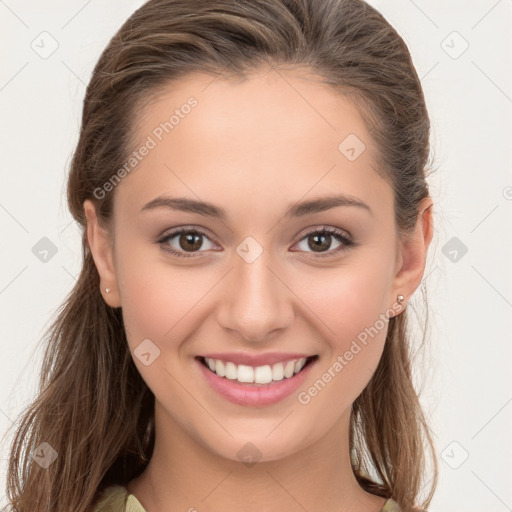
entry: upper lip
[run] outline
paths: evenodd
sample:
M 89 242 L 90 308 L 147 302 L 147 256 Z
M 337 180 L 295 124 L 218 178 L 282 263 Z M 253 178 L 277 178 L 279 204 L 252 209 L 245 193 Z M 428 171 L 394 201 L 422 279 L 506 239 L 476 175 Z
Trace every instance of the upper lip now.
M 200 357 L 215 359 L 227 362 L 232 362 L 237 365 L 245 365 L 255 367 L 267 365 L 272 365 L 281 362 L 289 361 L 294 359 L 296 360 L 313 356 L 312 354 L 296 353 L 269 353 L 259 354 L 237 353 L 210 353 L 201 355 Z

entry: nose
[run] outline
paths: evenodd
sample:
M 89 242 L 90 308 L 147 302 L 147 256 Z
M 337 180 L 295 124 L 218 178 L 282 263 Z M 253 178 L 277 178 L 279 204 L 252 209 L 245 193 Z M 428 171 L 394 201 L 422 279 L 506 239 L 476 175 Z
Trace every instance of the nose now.
M 287 286 L 285 276 L 280 273 L 267 256 L 265 251 L 254 261 L 250 263 L 234 254 L 234 269 L 228 274 L 217 311 L 217 320 L 221 327 L 227 330 L 235 332 L 246 341 L 253 342 L 262 342 L 274 336 L 277 332 L 281 332 L 291 325 L 294 319 L 293 294 Z

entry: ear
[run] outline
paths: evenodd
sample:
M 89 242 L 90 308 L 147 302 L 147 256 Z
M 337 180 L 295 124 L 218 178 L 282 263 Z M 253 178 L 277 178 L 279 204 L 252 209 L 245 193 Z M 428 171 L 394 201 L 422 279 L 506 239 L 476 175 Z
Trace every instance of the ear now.
M 397 267 L 397 271 L 393 283 L 393 295 L 390 300 L 396 304 L 398 295 L 404 295 L 404 300 L 401 304 L 402 312 L 405 307 L 407 301 L 418 287 L 420 284 L 424 273 L 428 250 L 434 232 L 433 225 L 433 202 L 431 198 L 427 196 L 420 204 L 418 218 L 414 230 L 399 243 L 399 249 Z
M 89 200 L 85 200 L 83 204 L 85 215 L 87 219 L 87 241 L 100 277 L 100 291 L 106 303 L 110 306 L 114 308 L 121 306 L 120 298 L 115 271 L 111 234 L 105 230 L 99 225 L 94 204 Z M 111 289 L 107 295 L 106 288 Z

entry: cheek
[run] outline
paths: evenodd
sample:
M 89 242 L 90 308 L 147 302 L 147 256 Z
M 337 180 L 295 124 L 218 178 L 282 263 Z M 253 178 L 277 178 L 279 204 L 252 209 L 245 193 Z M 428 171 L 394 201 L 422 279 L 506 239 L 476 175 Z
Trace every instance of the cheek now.
M 314 396 L 318 406 L 324 404 L 326 408 L 335 400 L 338 405 L 349 406 L 363 390 L 373 374 L 379 362 L 384 346 L 389 323 L 386 313 L 390 306 L 388 302 L 391 282 L 390 259 L 386 259 L 381 252 L 378 258 L 368 253 L 360 252 L 357 263 L 349 263 L 327 272 L 316 274 L 317 278 L 308 280 L 312 284 L 307 291 L 303 288 L 302 296 L 307 297 L 307 305 L 317 316 L 317 330 L 323 332 L 327 342 L 324 346 L 324 363 L 318 366 L 310 382 L 314 389 L 303 389 L 310 398 Z
M 134 363 L 145 382 L 159 399 L 173 400 L 169 410 L 188 410 L 190 403 L 189 397 L 180 391 L 181 387 L 178 382 L 183 381 L 182 374 L 183 368 L 180 349 L 183 343 L 194 329 L 202 320 L 201 298 L 214 286 L 214 276 L 177 268 L 165 264 L 162 259 L 143 251 L 145 255 L 133 253 L 119 265 L 119 275 L 121 282 L 123 319 L 129 347 Z M 145 363 L 142 355 L 146 353 L 150 354 Z
M 167 345 L 185 323 L 193 316 L 194 308 L 212 285 L 208 280 L 200 279 L 198 274 L 187 272 L 174 272 L 162 265 L 147 265 L 145 272 L 134 270 L 124 279 L 123 290 L 123 316 L 127 330 L 133 335 L 133 342 L 137 337 L 153 338 L 157 344 L 165 339 Z
M 343 348 L 344 343 L 356 336 L 367 327 L 372 326 L 389 308 L 389 292 L 392 281 L 389 260 L 373 261 L 366 255 L 360 252 L 359 262 L 346 262 L 336 268 L 317 270 L 305 279 L 298 274 L 293 288 L 299 290 L 298 294 L 312 311 L 317 315 L 318 321 L 324 325 L 323 332 L 337 344 L 341 343 Z
M 145 339 L 150 339 L 161 351 L 160 364 L 165 359 L 166 367 L 177 365 L 180 347 L 194 329 L 201 325 L 210 308 L 205 309 L 208 302 L 209 291 L 215 290 L 224 273 L 210 269 L 200 270 L 200 267 L 188 268 L 167 264 L 165 254 L 160 254 L 152 248 L 135 249 L 136 243 L 125 243 L 133 248 L 129 255 L 118 262 L 117 271 L 122 302 L 123 320 L 131 352 Z

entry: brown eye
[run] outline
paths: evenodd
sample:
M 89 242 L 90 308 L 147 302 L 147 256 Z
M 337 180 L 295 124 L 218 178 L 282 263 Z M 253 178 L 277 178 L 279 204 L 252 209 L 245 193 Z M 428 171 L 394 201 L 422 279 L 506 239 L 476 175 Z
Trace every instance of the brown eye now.
M 183 229 L 183 228 L 170 233 L 160 240 L 158 241 L 166 251 L 176 256 L 183 257 L 194 257 L 213 248 L 213 244 L 207 235 L 195 229 Z M 207 242 L 205 247 L 205 241 Z
M 315 251 L 315 252 L 327 250 L 330 248 L 331 242 L 331 235 L 319 234 L 315 234 L 307 236 L 308 243 L 308 247 Z
M 355 244 L 344 231 L 334 228 L 326 227 L 321 229 L 309 232 L 299 243 L 298 246 L 301 251 L 312 253 L 317 253 L 318 256 L 328 256 L 336 254 L 350 247 L 355 245 Z M 336 245 L 333 246 L 333 240 Z
M 186 251 L 194 251 L 199 250 L 203 242 L 202 241 L 202 235 L 196 233 L 192 234 L 188 233 L 186 234 L 181 234 L 179 237 L 179 244 L 182 249 Z

